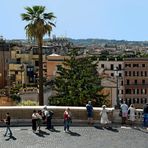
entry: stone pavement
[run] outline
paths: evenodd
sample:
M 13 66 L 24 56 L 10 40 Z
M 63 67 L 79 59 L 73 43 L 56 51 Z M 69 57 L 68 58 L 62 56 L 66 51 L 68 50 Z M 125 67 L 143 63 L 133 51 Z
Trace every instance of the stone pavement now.
M 132 127 L 123 127 L 115 125 L 113 125 L 112 128 L 101 128 L 101 126 L 95 126 L 91 127 L 83 126 L 75 126 L 71 127 L 71 132 L 69 133 L 64 133 L 63 128 L 62 126 L 54 126 L 55 130 L 51 131 L 48 130 L 43 127 L 41 128 L 41 132 L 33 133 L 31 129 L 31 127 L 24 127 L 26 126 L 18 127 L 13 127 L 11 128 L 13 132 L 13 137 L 8 137 L 10 136 L 4 137 L 3 135 L 5 131 L 5 128 L 3 127 L 0 128 L 0 148 L 148 148 L 148 130 L 138 127 L 130 128 Z

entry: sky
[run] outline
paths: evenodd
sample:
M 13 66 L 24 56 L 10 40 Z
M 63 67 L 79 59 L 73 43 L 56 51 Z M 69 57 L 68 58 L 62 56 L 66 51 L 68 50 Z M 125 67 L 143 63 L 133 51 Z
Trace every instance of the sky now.
M 56 17 L 55 23 L 56 25 L 50 36 L 55 35 L 58 37 L 66 37 L 76 39 L 85 39 L 89 38 L 108 39 L 125 40 L 134 41 L 148 41 L 148 0 L 4 0 L 0 2 L 0 36 L 3 36 L 4 39 L 26 39 L 26 36 L 24 28 L 27 22 L 21 20 L 20 14 L 25 12 L 24 7 L 28 6 L 30 7 L 36 5 L 41 5 L 46 7 L 46 12 L 53 12 Z

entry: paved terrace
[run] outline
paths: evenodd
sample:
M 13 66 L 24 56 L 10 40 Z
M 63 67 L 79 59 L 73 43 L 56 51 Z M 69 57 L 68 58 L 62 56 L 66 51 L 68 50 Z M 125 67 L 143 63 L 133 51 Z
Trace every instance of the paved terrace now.
M 147 130 L 142 128 L 143 127 L 136 127 L 132 128 L 128 126 L 124 127 L 116 125 L 111 125 L 111 127 L 107 129 L 103 129 L 99 124 L 95 124 L 95 125 L 91 127 L 85 126 L 75 126 L 71 127 L 71 132 L 69 133 L 64 133 L 63 130 L 63 126 L 54 126 L 55 130 L 51 131 L 48 130 L 43 127 L 41 128 L 41 132 L 33 133 L 30 126 L 24 127 L 26 126 L 18 127 L 12 127 L 13 135 L 13 137 L 3 137 L 4 131 L 5 133 L 5 128 L 3 127 L 0 128 L 0 148 L 148 148 L 148 132 Z

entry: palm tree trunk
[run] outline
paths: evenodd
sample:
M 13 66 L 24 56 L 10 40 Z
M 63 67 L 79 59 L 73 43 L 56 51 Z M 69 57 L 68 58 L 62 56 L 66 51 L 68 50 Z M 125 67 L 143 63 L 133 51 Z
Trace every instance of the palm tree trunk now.
M 42 39 L 39 39 L 38 41 L 39 55 L 39 105 L 44 105 L 44 101 L 43 86 L 43 58 L 42 54 L 43 56 L 42 49 Z

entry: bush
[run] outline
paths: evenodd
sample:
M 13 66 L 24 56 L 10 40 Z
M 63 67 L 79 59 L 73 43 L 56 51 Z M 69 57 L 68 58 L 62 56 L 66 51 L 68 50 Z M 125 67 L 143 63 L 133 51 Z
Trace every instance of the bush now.
M 38 102 L 29 100 L 25 100 L 27 101 L 23 101 L 18 104 L 18 106 L 38 106 L 39 105 Z

